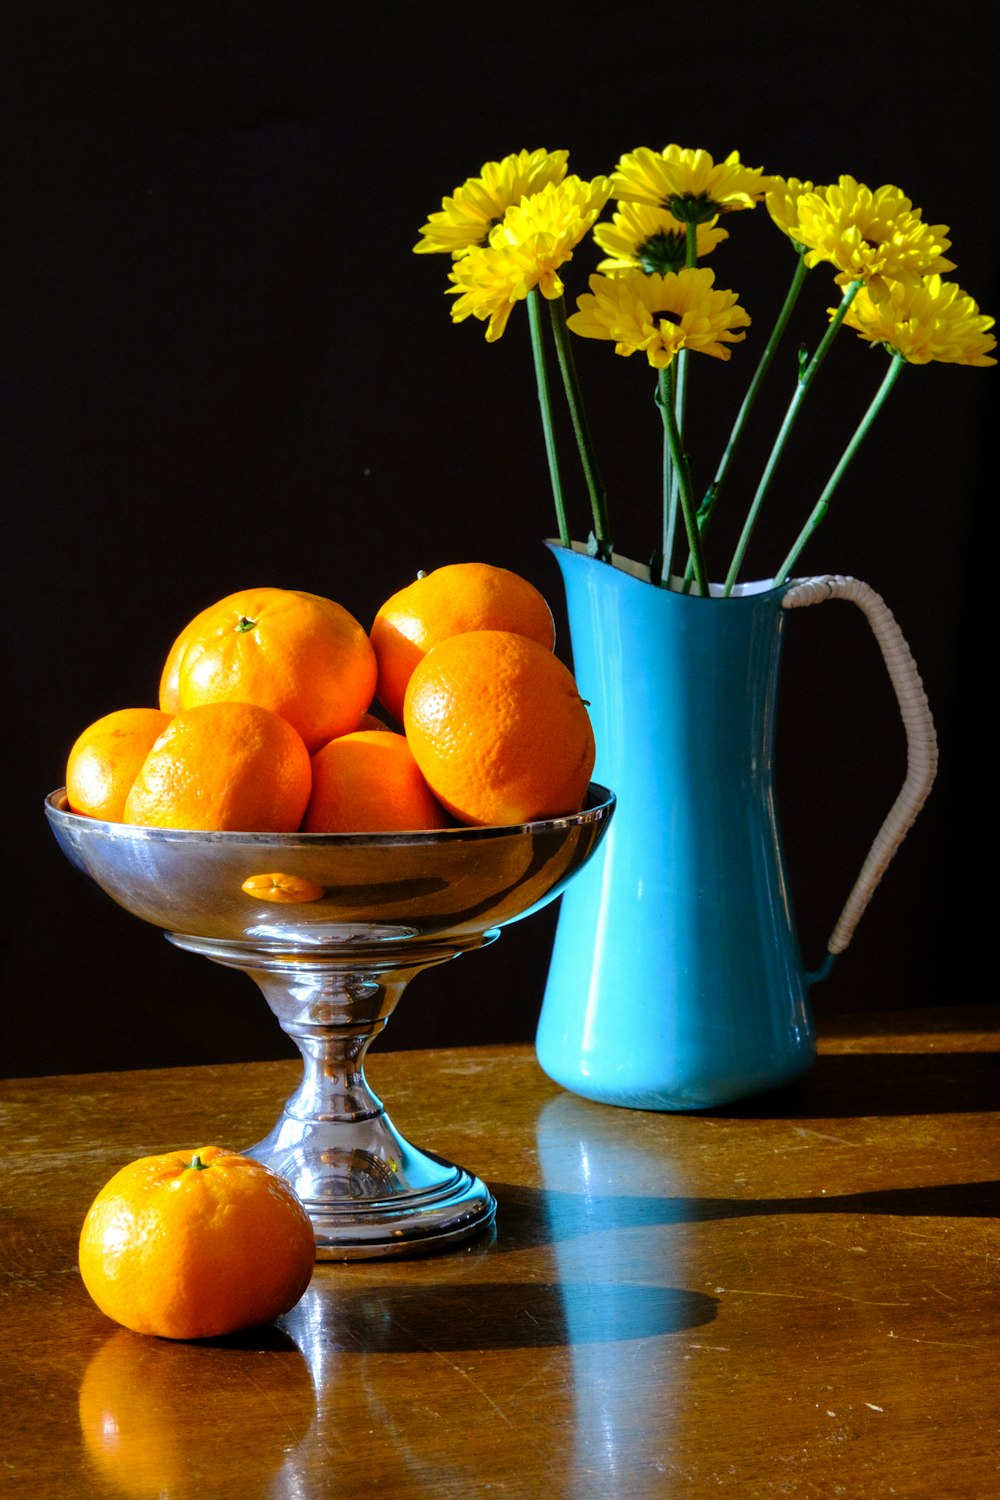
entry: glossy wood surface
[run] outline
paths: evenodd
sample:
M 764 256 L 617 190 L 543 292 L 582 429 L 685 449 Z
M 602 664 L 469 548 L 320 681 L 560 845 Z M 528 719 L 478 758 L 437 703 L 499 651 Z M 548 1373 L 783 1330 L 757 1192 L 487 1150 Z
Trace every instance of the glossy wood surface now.
M 1000 1494 L 1000 1382 L 998 1362 L 998 1008 L 828 1021 L 817 1068 L 794 1088 L 746 1106 L 694 1116 L 639 1113 L 590 1104 L 552 1086 L 525 1047 L 373 1055 L 368 1074 L 404 1133 L 484 1176 L 499 1199 L 496 1237 L 431 1259 L 318 1266 L 307 1296 L 279 1327 L 209 1344 L 173 1344 L 116 1330 L 89 1301 L 75 1269 L 76 1234 L 91 1197 L 121 1163 L 140 1154 L 216 1140 L 243 1147 L 265 1133 L 299 1074 L 296 1064 L 278 1063 L 15 1081 L 0 1085 L 4 1139 L 0 1493 L 23 1496 L 194 1497 L 517 1496 L 984 1496 Z

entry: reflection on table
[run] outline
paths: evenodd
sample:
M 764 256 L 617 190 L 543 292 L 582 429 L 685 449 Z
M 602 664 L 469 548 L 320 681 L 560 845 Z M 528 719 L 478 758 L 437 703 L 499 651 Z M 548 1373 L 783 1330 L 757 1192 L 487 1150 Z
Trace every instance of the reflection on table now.
M 817 1069 L 791 1090 L 728 1111 L 672 1116 L 606 1108 L 561 1092 L 542 1075 L 527 1047 L 374 1055 L 373 1084 L 390 1092 L 401 1127 L 480 1172 L 499 1200 L 496 1230 L 449 1254 L 401 1261 L 319 1265 L 305 1299 L 275 1327 L 201 1345 L 147 1339 L 115 1328 L 89 1303 L 75 1270 L 75 1239 L 90 1197 L 124 1159 L 217 1138 L 237 1147 L 255 1139 L 294 1080 L 295 1063 L 6 1082 L 0 1088 L 7 1154 L 3 1185 L 4 1476 L 12 1494 L 153 1497 L 471 1496 L 850 1495 L 991 1495 L 999 1489 L 997 1330 L 997 1008 L 843 1020 L 828 1027 Z

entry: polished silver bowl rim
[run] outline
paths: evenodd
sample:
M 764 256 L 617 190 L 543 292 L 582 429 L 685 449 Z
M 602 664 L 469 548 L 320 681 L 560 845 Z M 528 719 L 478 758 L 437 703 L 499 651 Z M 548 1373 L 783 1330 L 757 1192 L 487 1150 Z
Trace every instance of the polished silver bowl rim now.
M 340 847 L 357 847 L 365 844 L 394 847 L 423 846 L 468 841 L 478 841 L 522 835 L 537 836 L 547 831 L 585 825 L 613 811 L 617 794 L 593 781 L 588 789 L 586 806 L 578 812 L 521 824 L 480 826 L 459 825 L 448 829 L 389 832 L 320 833 L 294 832 L 285 833 L 232 830 L 187 830 L 151 827 L 97 819 L 73 812 L 66 804 L 66 787 L 58 788 L 45 798 L 46 816 L 65 822 L 70 827 L 77 825 L 120 841 L 235 845 L 248 842 L 277 850 L 297 846 L 305 848 Z

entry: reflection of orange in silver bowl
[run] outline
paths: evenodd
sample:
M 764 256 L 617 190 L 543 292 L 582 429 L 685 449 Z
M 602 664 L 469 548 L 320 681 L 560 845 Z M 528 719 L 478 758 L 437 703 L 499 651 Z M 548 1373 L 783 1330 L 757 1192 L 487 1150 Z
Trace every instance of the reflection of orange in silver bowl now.
M 316 1397 L 308 1365 L 296 1343 L 272 1328 L 221 1343 L 170 1343 L 119 1330 L 99 1348 L 85 1371 L 79 1394 L 79 1419 L 85 1447 L 94 1467 L 116 1492 L 135 1500 L 201 1496 L 208 1465 L 219 1493 L 245 1494 L 246 1458 L 240 1443 L 216 1443 L 207 1455 L 192 1448 L 188 1414 L 194 1407 L 203 1415 L 217 1412 L 219 1433 L 231 1430 L 233 1409 L 239 1409 L 253 1437 L 255 1459 L 260 1465 L 259 1477 L 278 1473 L 291 1450 L 305 1438 Z M 253 1382 L 246 1384 L 245 1351 L 255 1348 Z
M 241 890 L 255 899 L 283 904 L 296 904 L 315 901 L 323 896 L 325 887 L 304 877 L 278 872 L 251 875 L 242 884 Z

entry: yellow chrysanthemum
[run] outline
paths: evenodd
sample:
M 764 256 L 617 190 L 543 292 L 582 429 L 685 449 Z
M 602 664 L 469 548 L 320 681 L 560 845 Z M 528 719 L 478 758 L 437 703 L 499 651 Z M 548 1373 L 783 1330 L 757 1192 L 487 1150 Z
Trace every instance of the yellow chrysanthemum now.
M 668 145 L 661 154 L 644 147 L 622 157 L 612 178 L 612 192 L 622 201 L 667 208 L 681 222 L 706 223 L 720 213 L 752 208 L 768 189 L 771 181 L 761 170 L 743 166 L 736 151 L 718 165 L 707 152 Z
M 686 258 L 686 227 L 667 210 L 640 204 L 620 203 L 610 223 L 596 224 L 592 237 L 609 258 L 599 262 L 598 271 L 611 275 L 634 269 L 661 274 L 682 269 Z M 697 225 L 697 254 L 699 258 L 711 253 L 722 240 L 728 238 L 728 231 L 715 227 L 718 219 L 714 218 L 708 223 Z
M 514 304 L 526 297 L 530 289 L 527 263 L 510 247 L 497 248 L 488 246 L 473 248 L 457 262 L 448 277 L 455 284 L 447 290 L 458 297 L 450 310 L 454 322 L 462 321 L 471 315 L 488 322 L 486 337 L 491 343 L 502 336 Z
M 977 303 L 956 284 L 945 282 L 936 273 L 918 282 L 889 284 L 885 295 L 876 301 L 865 287 L 858 292 L 843 321 L 868 341 L 882 344 L 911 363 L 924 364 L 935 361 L 976 366 L 994 365 L 998 362 L 987 353 L 996 347 L 996 339 L 988 330 L 994 326 L 994 318 L 980 314 Z
M 842 176 L 837 184 L 798 198 L 798 226 L 795 238 L 807 248 L 806 263 L 810 267 L 827 260 L 837 268 L 836 282 L 845 287 L 855 280 L 867 284 L 877 297 L 889 281 L 914 281 L 925 275 L 953 270 L 955 265 L 942 254 L 950 245 L 946 226 L 924 224 L 919 210 L 895 187 L 887 184 L 874 191 L 849 176 Z
M 658 369 L 666 368 L 683 347 L 727 360 L 731 357 L 727 344 L 743 340 L 746 333 L 734 331 L 749 326 L 750 318 L 737 301 L 737 293 L 714 288 L 714 273 L 709 268 L 687 268 L 663 275 L 632 271 L 616 277 L 590 276 L 590 292 L 577 298 L 579 311 L 568 319 L 568 327 L 582 337 L 615 340 L 615 353 L 626 357 L 638 351 L 645 352 L 650 365 Z
M 816 190 L 813 183 L 792 178 L 774 177 L 765 198 L 765 204 L 772 219 L 780 230 L 797 243 L 801 243 L 799 228 L 799 204 L 803 197 L 816 191 L 822 194 L 826 189 Z
M 463 255 L 470 247 L 485 244 L 492 228 L 501 221 L 508 208 L 549 184 L 561 182 L 565 176 L 568 152 L 539 149 L 510 155 L 497 162 L 486 162 L 480 176 L 470 178 L 442 201 L 442 211 L 431 214 L 420 232 L 423 238 L 414 248 L 415 253 L 448 253 L 455 257 Z
M 536 287 L 549 300 L 562 296 L 564 288 L 558 273 L 605 206 L 611 188 L 607 178 L 599 177 L 588 183 L 573 175 L 560 183 L 551 183 L 509 209 L 501 222 L 492 229 L 486 247 L 472 247 L 454 266 L 448 275 L 458 299 L 452 306 L 452 318 L 457 322 L 471 315 L 488 322 L 486 340 L 495 342 L 503 333 L 513 306 Z

